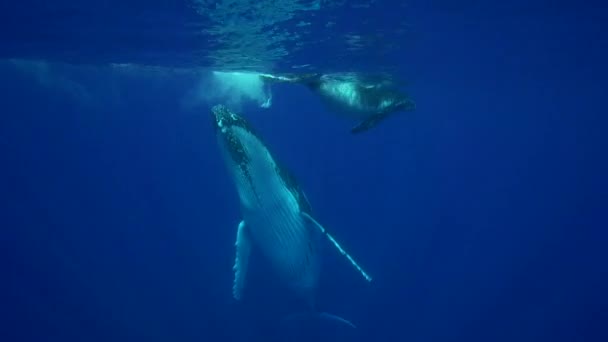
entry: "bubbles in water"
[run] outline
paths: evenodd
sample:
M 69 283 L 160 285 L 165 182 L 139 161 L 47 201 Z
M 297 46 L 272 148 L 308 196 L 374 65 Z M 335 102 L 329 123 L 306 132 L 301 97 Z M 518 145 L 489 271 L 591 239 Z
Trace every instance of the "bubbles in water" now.
M 255 102 L 259 107 L 268 108 L 272 105 L 272 94 L 269 86 L 264 83 L 257 73 L 249 72 L 234 72 L 212 71 L 214 72 L 204 74 L 199 84 L 186 98 L 184 104 L 188 107 L 194 107 L 202 104 L 209 105 L 221 103 L 236 111 L 240 111 L 244 103 L 251 101 Z

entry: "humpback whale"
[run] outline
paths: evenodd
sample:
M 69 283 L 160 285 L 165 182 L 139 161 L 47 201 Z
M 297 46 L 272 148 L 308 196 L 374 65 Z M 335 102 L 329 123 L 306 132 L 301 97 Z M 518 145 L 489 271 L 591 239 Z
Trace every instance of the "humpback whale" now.
M 297 75 L 288 75 L 258 74 L 265 82 L 277 82 L 303 84 L 319 95 L 330 109 L 336 113 L 360 121 L 357 125 L 351 128 L 351 133 L 358 133 L 363 132 L 375 126 L 393 113 L 414 110 L 416 105 L 408 96 L 398 90 L 391 78 L 385 75 L 365 75 L 361 73 L 333 73 L 323 74 L 317 73 Z
M 235 244 L 236 252 L 234 264 L 233 296 L 237 301 L 242 298 L 248 272 L 249 258 L 253 250 L 260 251 L 273 270 L 286 285 L 310 305 L 311 313 L 316 317 L 338 321 L 354 327 L 350 322 L 337 316 L 326 313 L 318 313 L 314 311 L 314 294 L 318 284 L 320 265 L 320 243 L 326 239 L 368 282 L 372 279 L 345 250 L 329 232 L 313 217 L 311 207 L 304 193 L 290 172 L 275 159 L 269 149 L 247 121 L 223 105 L 215 105 L 211 110 L 218 143 L 226 165 L 237 191 L 241 209 L 242 219 L 238 225 Z

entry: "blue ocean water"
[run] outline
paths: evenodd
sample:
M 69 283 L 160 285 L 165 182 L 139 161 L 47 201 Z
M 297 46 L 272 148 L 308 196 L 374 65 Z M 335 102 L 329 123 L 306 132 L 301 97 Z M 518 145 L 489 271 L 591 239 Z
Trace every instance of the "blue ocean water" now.
M 3 110 L 0 119 L 0 341 L 330 341 L 606 341 L 608 256 L 605 118 L 607 39 L 605 25 L 608 15 L 606 4 L 540 1 L 292 1 L 158 1 L 46 2 L 30 0 L 0 3 L 0 101 Z M 253 123 L 273 151 L 298 178 L 319 218 L 375 278 L 369 285 L 330 249 L 326 252 L 318 295 L 319 308 L 351 319 L 359 327 L 345 336 L 321 327 L 288 332 L 278 328 L 280 319 L 302 307 L 261 262 L 255 263 L 244 301 L 235 303 L 231 294 L 235 234 L 240 215 L 236 193 L 222 162 L 209 118 L 210 102 L 230 102 Z M 391 118 L 362 135 L 351 135 L 349 122 L 331 114 L 311 91 L 286 85 L 273 86 L 271 108 L 260 108 L 259 99 L 270 95 L 254 87 L 222 90 L 209 73 L 218 69 L 289 72 L 384 71 L 399 76 L 418 108 Z

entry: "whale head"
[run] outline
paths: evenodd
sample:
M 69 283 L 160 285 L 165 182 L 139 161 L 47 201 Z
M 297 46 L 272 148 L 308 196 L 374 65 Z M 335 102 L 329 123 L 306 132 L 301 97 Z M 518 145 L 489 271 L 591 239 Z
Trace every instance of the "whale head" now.
M 276 160 L 261 137 L 257 134 L 247 120 L 231 111 L 223 105 L 216 105 L 212 109 L 213 124 L 222 153 L 235 182 L 242 201 L 250 203 L 264 188 L 268 193 L 272 183 L 273 191 L 279 188 L 288 192 L 295 198 L 301 211 L 311 214 L 311 208 L 295 177 L 280 161 Z
M 240 175 L 248 179 L 249 169 L 249 165 L 251 162 L 253 145 L 259 148 L 264 148 L 249 124 L 243 117 L 233 112 L 223 105 L 216 105 L 211 108 L 212 118 L 212 123 L 220 149 L 225 158 L 224 159 L 228 168 L 232 171 L 235 176 Z
M 268 153 L 266 147 L 249 123 L 249 122 L 223 105 L 216 105 L 211 108 L 212 116 L 212 122 L 220 147 L 225 154 L 228 167 L 236 171 L 237 170 L 244 174 L 247 173 L 248 166 L 256 156 L 263 155 Z
M 249 204 L 257 200 L 263 188 L 267 188 L 270 180 L 276 179 L 280 177 L 275 160 L 264 142 L 258 135 L 248 121 L 241 116 L 233 112 L 223 105 L 214 105 L 211 110 L 213 125 L 219 146 L 226 165 L 234 181 L 242 203 Z

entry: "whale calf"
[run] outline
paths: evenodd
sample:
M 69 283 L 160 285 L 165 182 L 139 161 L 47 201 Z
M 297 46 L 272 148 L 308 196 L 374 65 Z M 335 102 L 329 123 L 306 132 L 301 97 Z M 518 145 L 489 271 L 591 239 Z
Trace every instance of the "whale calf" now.
M 368 130 L 394 113 L 415 110 L 415 104 L 409 97 L 397 89 L 391 78 L 385 75 L 378 75 L 374 76 L 350 72 L 348 73 L 332 73 L 324 74 L 318 73 L 295 75 L 284 74 L 286 75 L 258 74 L 265 82 L 277 82 L 303 84 L 319 95 L 331 110 L 346 117 L 357 120 L 358 124 L 350 129 L 352 133 L 360 133 Z
M 320 243 L 326 239 L 368 282 L 372 279 L 339 244 L 336 240 L 313 216 L 311 207 L 304 193 L 290 172 L 275 159 L 268 148 L 246 120 L 222 105 L 216 105 L 211 110 L 218 143 L 226 165 L 237 191 L 241 209 L 242 219 L 238 225 L 236 237 L 236 253 L 234 265 L 233 297 L 238 300 L 242 298 L 248 272 L 249 258 L 253 249 L 260 251 L 282 281 L 299 296 L 307 302 L 314 313 L 314 295 L 318 284 L 320 265 Z M 321 319 L 332 319 L 353 326 L 349 321 L 327 313 L 315 313 Z

